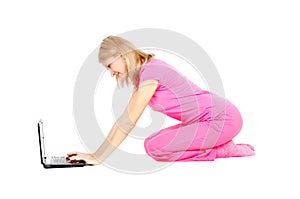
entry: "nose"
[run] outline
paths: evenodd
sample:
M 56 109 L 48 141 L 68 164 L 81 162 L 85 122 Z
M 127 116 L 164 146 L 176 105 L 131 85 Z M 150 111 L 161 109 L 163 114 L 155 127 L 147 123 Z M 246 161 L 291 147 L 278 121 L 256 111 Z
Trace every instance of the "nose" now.
M 117 74 L 117 72 L 110 70 L 109 69 L 111 76 L 112 77 Z

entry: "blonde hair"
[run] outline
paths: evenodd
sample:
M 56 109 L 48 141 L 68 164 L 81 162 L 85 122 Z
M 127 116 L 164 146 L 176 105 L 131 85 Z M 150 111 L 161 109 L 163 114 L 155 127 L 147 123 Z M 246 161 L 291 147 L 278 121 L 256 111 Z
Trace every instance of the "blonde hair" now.
M 134 87 L 139 80 L 139 73 L 142 65 L 154 57 L 154 54 L 149 54 L 142 51 L 138 49 L 130 42 L 120 37 L 116 36 L 109 36 L 103 40 L 99 48 L 98 61 L 106 67 L 110 64 L 117 59 L 120 54 L 124 56 L 127 70 L 128 72 L 125 77 L 120 79 L 116 76 L 117 83 L 118 81 L 123 87 L 125 82 L 128 86 L 130 80 Z

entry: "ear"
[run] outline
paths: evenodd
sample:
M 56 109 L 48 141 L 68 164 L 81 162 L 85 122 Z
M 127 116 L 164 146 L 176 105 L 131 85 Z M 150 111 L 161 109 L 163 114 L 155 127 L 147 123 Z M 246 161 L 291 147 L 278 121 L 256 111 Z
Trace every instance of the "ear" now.
M 126 65 L 127 61 L 126 63 L 127 60 L 127 57 L 125 55 L 121 54 L 120 56 L 124 64 L 125 63 Z

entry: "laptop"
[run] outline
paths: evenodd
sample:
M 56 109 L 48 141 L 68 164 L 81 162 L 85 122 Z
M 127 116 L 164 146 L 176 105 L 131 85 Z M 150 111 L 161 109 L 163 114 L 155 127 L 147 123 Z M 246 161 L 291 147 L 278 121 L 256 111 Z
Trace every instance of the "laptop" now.
M 71 163 L 67 161 L 67 157 L 65 156 L 46 156 L 45 153 L 45 147 L 43 126 L 43 122 L 41 119 L 38 123 L 38 133 L 39 139 L 40 153 L 41 163 L 46 169 L 53 168 L 62 168 L 77 167 L 81 167 L 85 166 L 85 162 L 84 161 L 74 162 Z

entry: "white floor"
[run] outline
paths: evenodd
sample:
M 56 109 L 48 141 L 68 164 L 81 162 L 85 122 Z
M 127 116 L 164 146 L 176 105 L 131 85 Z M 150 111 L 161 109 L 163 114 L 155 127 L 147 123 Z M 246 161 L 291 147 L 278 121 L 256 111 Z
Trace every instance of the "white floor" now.
M 298 69 L 300 65 L 299 56 L 300 49 L 299 6 L 296 1 L 271 1 L 263 0 L 244 3 L 240 1 L 212 1 L 196 4 L 171 4 L 155 0 L 144 5 L 132 1 L 112 2 L 86 1 L 82 3 L 71 1 L 53 1 L 49 3 L 30 1 L 13 1 L 0 3 L 1 30 L 0 35 L 0 101 L 0 118 L 1 198 L 35 198 L 39 196 L 46 198 L 80 197 L 93 198 L 228 198 L 300 198 L 298 186 L 300 180 L 298 145 L 300 98 L 298 94 L 299 76 Z M 48 152 L 65 153 L 75 150 L 83 151 L 84 148 L 76 131 L 73 118 L 73 92 L 76 79 L 82 64 L 90 53 L 95 49 L 104 37 L 111 34 L 116 35 L 130 30 L 146 27 L 170 29 L 185 35 L 199 44 L 213 60 L 222 79 L 226 95 L 241 111 L 244 121 L 243 129 L 235 141 L 253 144 L 258 155 L 252 157 L 242 158 L 219 159 L 213 162 L 199 162 L 175 163 L 162 170 L 148 174 L 132 175 L 116 171 L 104 166 L 66 169 L 45 170 L 40 163 L 39 157 L 36 122 L 42 117 L 47 125 L 48 139 Z M 131 5 L 137 3 L 142 6 L 134 12 L 123 13 Z M 97 121 L 109 125 L 113 121 Z M 95 110 L 100 116 L 102 110 Z M 122 148 L 126 151 L 126 143 Z

